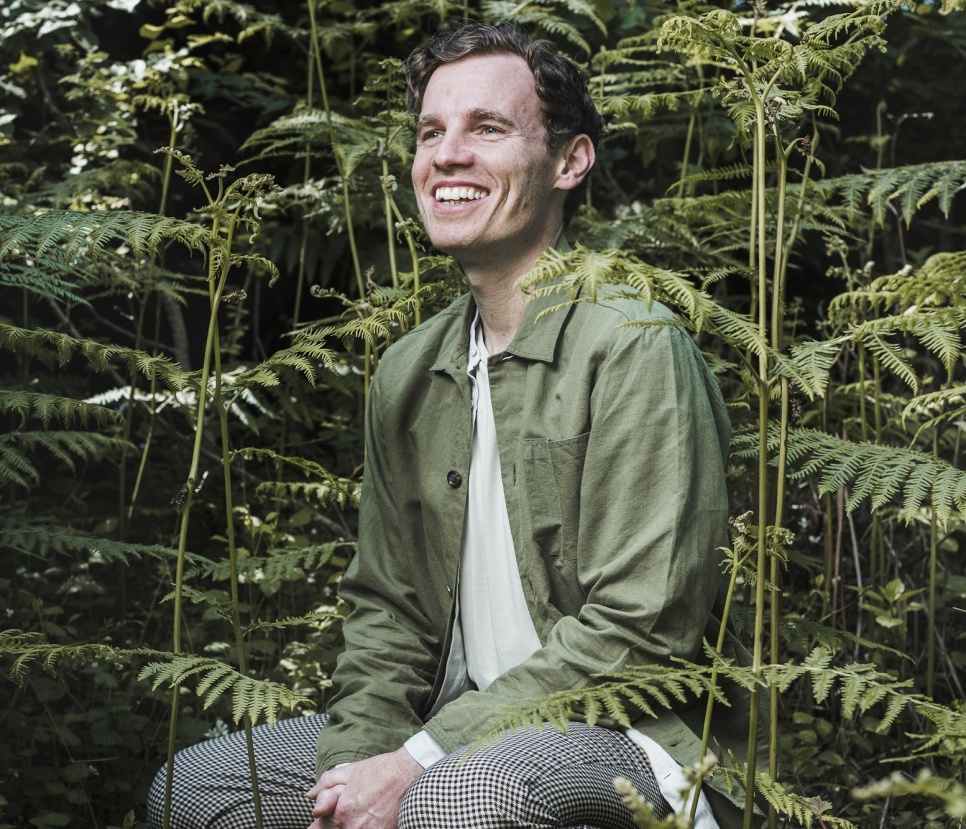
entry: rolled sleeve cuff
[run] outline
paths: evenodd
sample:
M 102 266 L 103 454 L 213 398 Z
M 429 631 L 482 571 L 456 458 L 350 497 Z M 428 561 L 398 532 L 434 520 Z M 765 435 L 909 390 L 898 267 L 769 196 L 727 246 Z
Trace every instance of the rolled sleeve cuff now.
M 446 756 L 446 753 L 440 744 L 426 731 L 421 730 L 408 739 L 403 745 L 409 753 L 425 770 L 436 762 Z

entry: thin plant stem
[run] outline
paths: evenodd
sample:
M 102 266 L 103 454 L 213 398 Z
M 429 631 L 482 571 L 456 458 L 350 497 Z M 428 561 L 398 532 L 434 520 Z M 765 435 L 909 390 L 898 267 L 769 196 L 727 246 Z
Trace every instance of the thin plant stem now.
M 219 419 L 224 486 L 224 496 L 229 554 L 231 621 L 236 646 L 238 669 L 243 676 L 248 674 L 247 662 L 241 625 L 238 586 L 238 556 L 234 530 L 232 484 L 227 416 L 227 410 L 223 400 L 222 388 L 221 349 L 217 331 L 213 342 L 215 369 L 213 388 L 213 402 Z M 252 724 L 250 715 L 247 711 L 243 717 L 256 825 L 257 829 L 263 829 L 262 807 L 252 735 Z M 212 306 L 211 314 L 217 325 L 217 306 Z
M 759 698 L 759 686 L 763 673 L 763 645 L 765 602 L 764 592 L 767 555 L 767 537 L 766 529 L 769 497 L 767 436 L 768 420 L 769 376 L 767 356 L 762 348 L 758 363 L 759 427 L 758 452 L 758 509 L 759 535 L 757 549 L 754 634 L 752 658 L 752 673 L 755 680 L 750 693 L 750 705 L 746 779 L 747 795 L 745 801 L 743 829 L 752 828 L 754 800 L 750 793 L 754 791 L 757 757 Z M 764 103 L 761 97 L 752 95 L 757 117 L 756 122 L 754 164 L 755 197 L 754 210 L 757 233 L 756 251 L 758 283 L 758 319 L 759 337 L 762 344 L 768 343 L 767 272 L 765 213 L 765 148 L 766 144 Z
M 685 141 L 684 153 L 682 158 L 681 175 L 678 187 L 677 198 L 683 198 L 688 165 L 695 128 L 697 113 L 696 107 L 691 107 L 689 121 Z
M 421 288 L 419 262 L 417 247 L 410 228 L 406 223 L 394 200 L 390 195 L 389 202 L 396 219 L 403 227 L 403 231 L 406 237 L 408 249 L 410 253 L 413 277 L 413 294 L 417 296 Z M 414 305 L 414 321 L 417 326 L 421 324 L 421 309 L 418 301 Z M 384 181 L 384 188 L 388 185 Z
M 315 10 L 315 0 L 307 0 L 313 46 L 312 50 L 324 109 L 332 153 L 341 181 L 347 233 L 359 298 L 365 298 L 365 286 L 355 237 L 351 211 L 351 203 L 347 177 L 340 149 L 334 132 L 332 113 L 328 98 L 324 70 L 318 43 L 319 35 Z
M 930 698 L 934 696 L 936 665 L 936 614 L 937 610 L 936 595 L 938 548 L 938 526 L 936 509 L 934 504 L 930 512 L 929 552 L 928 602 L 927 625 L 927 660 L 926 693 Z M 932 454 L 935 459 L 939 457 L 939 432 L 937 428 L 933 434 Z
M 881 515 L 878 510 L 872 510 L 871 542 L 872 558 L 873 563 L 870 574 L 870 580 L 874 583 L 878 580 L 884 581 L 887 573 L 885 542 Z M 881 384 L 881 363 L 878 356 L 873 355 L 872 365 L 873 369 L 873 401 L 874 435 L 876 444 L 882 445 L 883 437 L 882 389 Z
M 307 250 L 309 235 L 308 231 L 309 225 L 307 217 L 303 216 L 301 224 L 302 236 L 300 244 L 292 325 L 296 327 L 300 319 L 301 303 L 307 268 Z M 314 54 L 317 47 L 317 40 L 313 37 L 309 44 L 309 58 L 306 70 L 306 102 L 309 107 L 313 106 L 314 98 L 314 81 L 315 77 L 314 64 Z M 311 172 L 311 157 L 310 148 L 306 144 L 305 151 L 305 158 L 303 166 L 303 186 L 308 184 Z
M 750 553 L 743 557 L 739 557 L 737 550 L 732 549 L 732 556 L 731 573 L 715 647 L 715 651 L 718 656 L 722 655 L 727 632 L 727 628 L 730 612 L 739 574 Z M 715 699 L 713 694 L 709 693 L 707 701 L 702 733 L 700 759 L 702 762 L 707 755 L 710 741 L 711 725 Z M 693 825 L 700 797 L 700 786 L 695 789 L 690 809 L 690 819 Z M 716 686 L 718 677 L 718 667 L 715 663 L 712 667 L 710 679 L 712 686 Z
M 394 225 L 392 200 L 389 189 L 386 185 L 389 179 L 388 153 L 384 143 L 380 140 L 377 155 L 381 158 L 384 199 L 384 207 L 387 236 L 387 243 L 390 266 L 391 280 L 394 288 L 399 288 L 399 279 L 396 259 Z
M 157 411 L 154 400 L 157 387 L 157 376 L 152 372 L 150 383 L 150 401 L 148 409 L 148 428 L 130 501 L 126 512 L 125 529 L 133 514 L 153 438 Z M 173 171 L 173 154 L 169 151 L 165 156 L 162 171 L 161 191 L 158 208 L 158 215 L 165 215 L 167 202 Z M 176 147 L 178 133 L 182 124 L 177 108 L 168 111 L 169 133 L 168 149 L 173 151 Z M 153 342 L 153 350 L 155 357 L 159 351 L 161 303 L 160 295 L 155 310 L 155 328 Z M 129 415 L 128 420 L 133 414 L 134 377 L 132 373 Z M 146 295 L 142 304 L 142 313 L 139 317 L 138 338 L 140 338 L 143 319 L 143 312 L 147 299 Z M 159 264 L 164 265 L 164 252 L 162 248 L 159 259 Z M 121 487 L 121 498 L 124 498 L 124 486 Z M 124 466 L 122 459 L 122 471 Z
M 230 257 L 216 258 L 208 253 L 208 281 L 215 286 L 210 290 L 211 306 L 202 367 L 198 382 L 198 395 L 194 443 L 188 477 L 183 487 L 184 504 L 181 515 L 173 601 L 173 624 L 172 651 L 176 654 L 181 652 L 182 615 L 185 559 L 187 544 L 187 535 L 194 491 L 198 477 L 204 430 L 204 418 L 207 400 L 208 382 L 214 350 L 214 341 L 217 330 L 217 312 L 230 266 Z M 170 829 L 170 811 L 173 787 L 174 760 L 180 686 L 175 686 L 172 691 L 172 698 L 168 740 L 164 803 L 162 819 L 162 829 Z M 211 246 L 217 244 L 221 229 L 219 213 L 215 212 L 212 219 Z M 235 226 L 230 223 L 224 244 L 226 250 L 230 250 Z M 202 183 L 202 187 L 211 206 L 215 202 L 206 186 Z M 219 198 L 224 183 L 219 178 Z M 216 265 L 220 261 L 220 271 L 216 271 Z
M 777 529 L 783 526 L 788 440 L 790 399 L 788 378 L 781 377 L 781 413 L 777 479 L 776 484 L 774 525 Z M 772 554 L 770 564 L 771 595 L 770 609 L 771 613 L 770 624 L 771 633 L 770 646 L 770 657 L 772 664 L 778 664 L 780 660 L 779 643 L 779 627 L 781 603 L 779 556 Z M 771 685 L 770 690 L 770 712 L 769 775 L 775 780 L 778 776 L 778 748 L 777 741 L 779 713 L 779 698 L 777 685 Z M 777 815 L 773 807 L 769 812 L 769 822 L 773 827 L 777 822 Z

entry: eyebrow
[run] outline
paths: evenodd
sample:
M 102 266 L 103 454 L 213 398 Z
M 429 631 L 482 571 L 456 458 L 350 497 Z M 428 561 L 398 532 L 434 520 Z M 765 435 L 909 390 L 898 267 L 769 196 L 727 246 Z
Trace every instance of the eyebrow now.
M 470 119 L 474 121 L 491 121 L 514 130 L 519 130 L 520 126 L 515 122 L 498 112 L 489 109 L 481 108 L 476 108 L 468 111 L 467 114 Z M 429 113 L 418 118 L 415 123 L 415 127 L 417 131 L 430 126 L 434 126 L 441 123 L 441 118 L 433 113 Z

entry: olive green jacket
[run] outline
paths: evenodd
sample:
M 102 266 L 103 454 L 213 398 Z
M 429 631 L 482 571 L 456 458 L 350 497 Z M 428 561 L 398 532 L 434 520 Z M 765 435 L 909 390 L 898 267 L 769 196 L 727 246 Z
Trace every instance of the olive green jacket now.
M 442 680 L 450 641 L 465 511 L 472 431 L 470 382 L 467 372 L 468 331 L 475 307 L 467 294 L 387 350 L 374 377 L 366 417 L 366 452 L 358 550 L 339 588 L 351 611 L 344 625 L 346 647 L 334 674 L 329 720 L 319 739 L 317 771 L 396 749 L 423 727 L 449 752 L 468 744 L 498 723 L 501 709 L 595 683 L 594 674 L 618 672 L 630 665 L 700 659 L 703 638 L 716 641 L 719 621 L 712 614 L 721 579 L 718 548 L 728 543 L 724 471 L 730 424 L 718 386 L 691 340 L 663 307 L 625 298 L 613 289 L 595 303 L 579 302 L 536 318 L 561 297 L 538 298 L 528 304 L 521 326 L 507 351 L 489 358 L 488 372 L 506 502 L 524 593 L 542 648 L 482 691 L 469 691 L 426 720 Z M 635 722 L 683 765 L 698 760 L 704 702 Z M 747 712 L 716 706 L 721 713 L 714 737 L 741 756 Z M 717 799 L 711 801 L 725 829 Z

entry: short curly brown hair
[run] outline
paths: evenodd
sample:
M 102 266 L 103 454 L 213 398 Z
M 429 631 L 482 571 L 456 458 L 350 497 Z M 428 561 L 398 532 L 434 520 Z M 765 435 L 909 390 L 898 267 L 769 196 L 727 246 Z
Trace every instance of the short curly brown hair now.
M 442 31 L 410 55 L 405 64 L 407 84 L 407 107 L 414 119 L 419 118 L 424 94 L 432 73 L 442 65 L 475 56 L 514 54 L 524 59 L 532 72 L 546 130 L 548 149 L 556 150 L 578 135 L 588 135 L 596 151 L 602 130 L 602 120 L 591 98 L 586 78 L 577 65 L 559 53 L 549 41 L 536 39 L 514 23 L 502 22 L 494 25 L 471 22 L 454 29 Z M 564 219 L 569 219 L 581 201 L 587 182 L 586 177 L 579 187 L 569 193 L 564 206 Z

